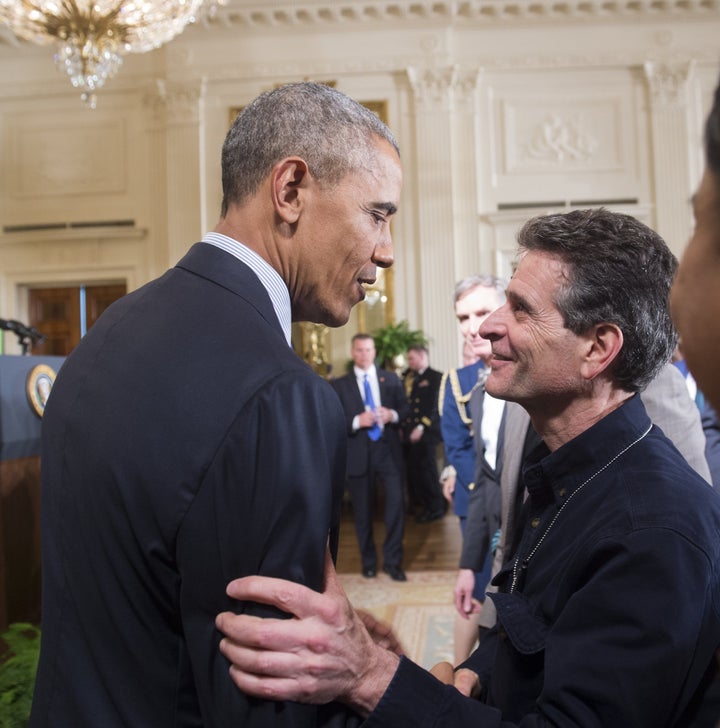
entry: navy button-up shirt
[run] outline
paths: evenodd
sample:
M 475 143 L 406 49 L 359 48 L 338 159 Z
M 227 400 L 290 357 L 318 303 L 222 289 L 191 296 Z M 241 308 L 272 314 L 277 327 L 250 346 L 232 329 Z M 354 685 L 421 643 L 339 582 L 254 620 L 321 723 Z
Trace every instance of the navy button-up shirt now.
M 493 596 L 499 623 L 465 665 L 479 673 L 484 687 L 484 702 L 466 699 L 403 660 L 387 692 L 365 726 L 545 726 L 595 728 L 651 728 L 684 724 L 689 703 L 713 661 L 720 639 L 720 496 L 690 468 L 659 428 L 652 426 L 639 396 L 635 396 L 592 427 L 551 454 L 542 443 L 531 455 L 522 475 L 529 493 L 513 558 L 494 580 L 501 590 Z

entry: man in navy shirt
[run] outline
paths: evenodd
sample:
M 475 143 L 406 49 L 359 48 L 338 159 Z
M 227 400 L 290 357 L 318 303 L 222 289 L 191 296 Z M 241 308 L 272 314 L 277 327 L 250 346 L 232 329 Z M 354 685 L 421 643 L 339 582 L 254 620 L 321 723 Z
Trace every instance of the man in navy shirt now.
M 271 622 L 224 613 L 216 623 L 227 636 L 220 648 L 234 664 L 232 675 L 239 688 L 262 696 L 316 702 L 337 698 L 367 717 L 365 726 L 560 726 L 649 728 L 690 724 L 702 693 L 716 671 L 714 655 L 720 639 L 720 499 L 648 417 L 638 394 L 670 358 L 677 341 L 667 299 L 677 264 L 661 237 L 634 218 L 604 210 L 584 210 L 532 219 L 519 233 L 519 264 L 507 290 L 507 302 L 485 320 L 480 333 L 492 342 L 491 372 L 485 384 L 491 395 L 518 402 L 526 409 L 542 441 L 529 455 L 523 474 L 528 494 L 510 560 L 496 578 L 497 625 L 454 676 L 456 689 L 374 642 L 355 614 L 328 568 L 324 594 L 274 580 L 251 578 L 233 581 L 228 592 L 236 598 L 280 605 L 299 619 Z

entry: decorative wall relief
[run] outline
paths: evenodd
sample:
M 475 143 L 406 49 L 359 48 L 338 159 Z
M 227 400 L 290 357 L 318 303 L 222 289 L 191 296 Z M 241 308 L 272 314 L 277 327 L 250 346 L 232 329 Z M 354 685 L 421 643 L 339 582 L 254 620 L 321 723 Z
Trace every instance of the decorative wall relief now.
M 598 149 L 599 141 L 585 129 L 583 115 L 578 112 L 573 119 L 565 119 L 555 114 L 548 114 L 545 121 L 538 125 L 531 141 L 527 146 L 527 156 L 541 161 L 561 164 L 567 161 L 588 161 Z
M 509 173 L 545 172 L 551 167 L 578 170 L 600 170 L 617 169 L 622 162 L 623 152 L 621 139 L 622 135 L 619 102 L 615 99 L 583 99 L 574 104 L 558 103 L 553 109 L 533 103 L 508 101 L 504 104 L 503 113 L 506 124 L 505 171 Z
M 541 84 L 536 72 L 521 72 L 499 76 L 489 73 L 486 93 L 491 112 L 488 143 L 492 162 L 489 188 L 496 205 L 546 203 L 556 201 L 642 199 L 645 192 L 640 167 L 645 149 L 638 145 L 638 134 L 644 119 L 646 96 L 643 80 L 634 71 L 604 72 L 585 70 L 571 72 L 557 71 L 545 73 Z

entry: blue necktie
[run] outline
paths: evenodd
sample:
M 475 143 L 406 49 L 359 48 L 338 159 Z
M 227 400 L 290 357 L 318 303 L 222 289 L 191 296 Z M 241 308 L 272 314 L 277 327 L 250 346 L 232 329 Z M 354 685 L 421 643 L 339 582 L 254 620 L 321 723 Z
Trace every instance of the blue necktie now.
M 365 406 L 370 409 L 370 411 L 375 412 L 375 404 L 367 373 L 364 378 Z M 381 437 L 382 431 L 379 425 L 376 423 L 368 429 L 368 436 L 371 440 L 376 441 Z

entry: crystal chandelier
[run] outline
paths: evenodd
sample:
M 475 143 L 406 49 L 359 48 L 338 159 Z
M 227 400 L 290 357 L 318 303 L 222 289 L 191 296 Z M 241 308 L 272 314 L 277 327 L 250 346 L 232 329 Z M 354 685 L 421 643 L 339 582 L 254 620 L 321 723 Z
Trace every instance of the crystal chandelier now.
M 93 109 L 96 104 L 95 91 L 101 88 L 107 79 L 114 75 L 122 63 L 122 54 L 148 52 L 169 41 L 183 30 L 188 23 L 194 22 L 203 0 L 0 0 L 0 23 L 5 23 L 20 38 L 42 45 L 56 43 L 55 61 L 59 68 L 67 73 L 74 87 L 81 89 L 81 98 Z

